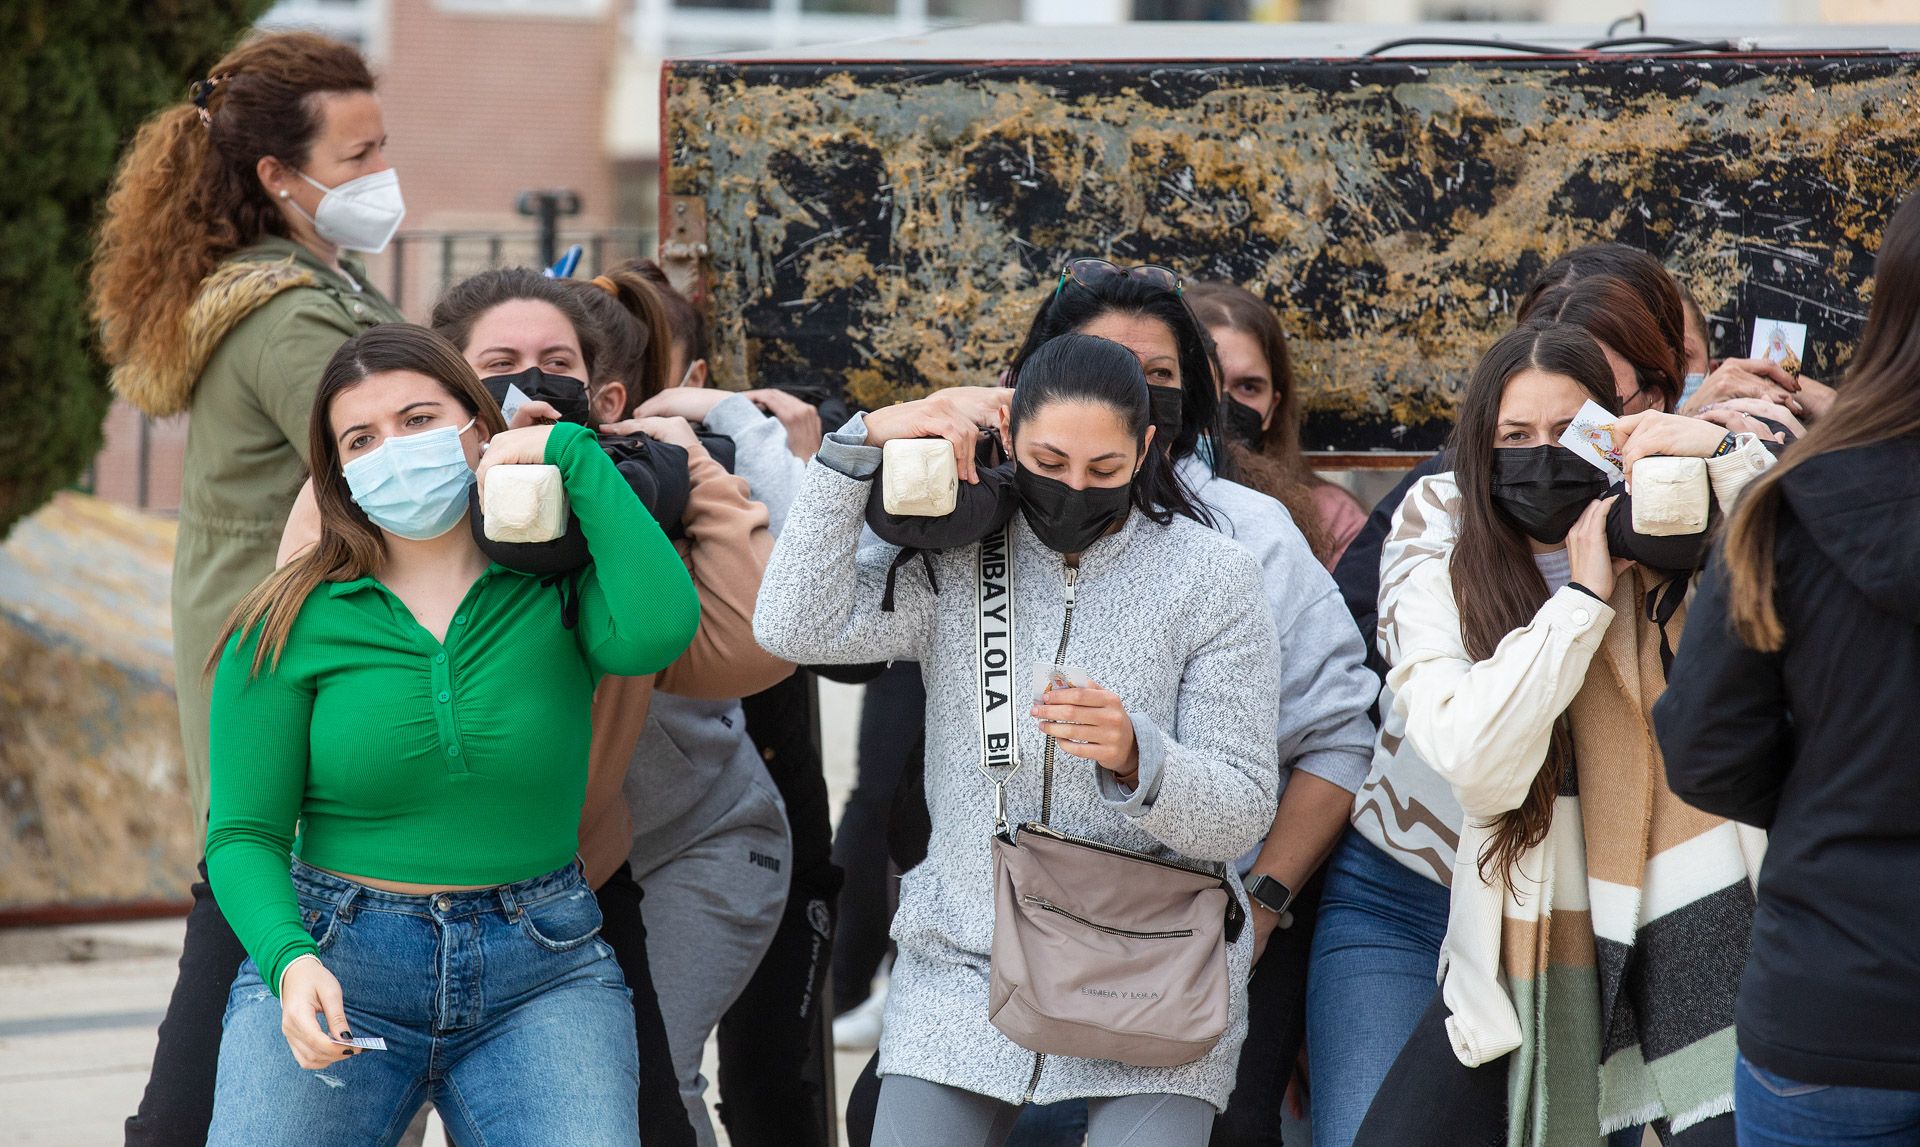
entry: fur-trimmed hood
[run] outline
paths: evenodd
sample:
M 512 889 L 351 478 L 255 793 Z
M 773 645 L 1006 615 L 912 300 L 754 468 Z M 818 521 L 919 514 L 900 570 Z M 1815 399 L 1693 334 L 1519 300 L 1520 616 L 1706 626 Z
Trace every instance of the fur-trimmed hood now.
M 185 317 L 185 334 L 174 357 L 163 361 L 154 355 L 155 348 L 142 348 L 111 372 L 110 381 L 115 392 L 148 415 L 157 418 L 180 414 L 189 408 L 195 386 L 220 342 L 251 313 L 288 289 L 323 286 L 319 275 L 292 256 L 274 259 L 239 258 L 225 262 L 207 276 Z

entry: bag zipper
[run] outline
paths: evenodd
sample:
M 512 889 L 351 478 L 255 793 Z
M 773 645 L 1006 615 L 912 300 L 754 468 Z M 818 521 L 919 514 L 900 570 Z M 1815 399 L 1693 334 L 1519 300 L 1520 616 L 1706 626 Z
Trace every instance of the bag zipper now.
M 1062 916 L 1086 927 L 1119 937 L 1145 939 L 1190 938 L 1195 934 L 1193 928 L 1157 931 L 1146 931 L 1123 929 L 1097 923 L 1061 907 L 1044 898 L 1029 894 L 1022 896 L 1022 902 L 1027 905 Z
M 1030 833 L 1065 843 L 1217 881 L 1222 890 L 1227 893 L 1226 926 L 1226 939 L 1229 944 L 1235 942 L 1244 923 L 1244 913 L 1225 876 L 1206 868 L 1189 865 L 1066 833 L 1044 824 L 1029 822 L 1018 825 L 1016 833 Z
M 1092 849 L 1133 860 L 1141 861 L 1212 880 L 1220 879 L 1219 873 L 1203 868 L 1189 865 L 1121 847 L 1092 840 L 1066 833 L 1043 824 L 1028 823 L 1019 826 L 1019 831 L 1032 833 L 1058 841 Z
M 1053 664 L 1057 668 L 1063 664 L 1070 636 L 1076 598 L 1077 567 L 1062 564 L 1065 581 L 1065 608 L 1061 634 Z M 1057 740 L 1049 734 L 1044 743 L 1043 762 L 1043 782 L 1042 805 L 1040 823 L 1045 826 L 1050 820 L 1051 788 Z

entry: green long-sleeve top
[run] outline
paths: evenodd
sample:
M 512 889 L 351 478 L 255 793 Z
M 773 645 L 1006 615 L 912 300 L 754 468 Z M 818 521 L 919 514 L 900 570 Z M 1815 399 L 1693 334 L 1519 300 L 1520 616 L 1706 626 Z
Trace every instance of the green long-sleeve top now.
M 558 467 L 594 561 L 579 576 L 578 625 L 564 628 L 560 595 L 536 578 L 493 565 L 470 586 L 441 643 L 416 621 L 404 603 L 372 576 L 318 586 L 302 606 L 277 667 L 250 674 L 257 632 L 232 638 L 217 668 L 212 690 L 211 803 L 206 862 L 217 902 L 268 984 L 276 990 L 286 964 L 317 949 L 300 918 L 288 870 L 295 848 L 302 860 L 320 868 L 383 880 L 452 886 L 512 883 L 564 867 L 574 858 L 588 770 L 591 700 L 601 675 L 645 676 L 663 669 L 689 645 L 700 617 L 696 591 L 678 554 L 586 427 L 562 424 L 552 427 L 545 460 Z

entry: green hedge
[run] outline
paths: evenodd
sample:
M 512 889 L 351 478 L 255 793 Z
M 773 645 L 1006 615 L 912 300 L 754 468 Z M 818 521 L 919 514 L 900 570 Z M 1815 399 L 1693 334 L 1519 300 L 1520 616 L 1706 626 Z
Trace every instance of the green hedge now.
M 184 95 L 188 82 L 201 75 L 269 5 L 268 0 L 7 0 L 0 4 L 0 441 L 0 536 L 83 471 L 101 444 L 101 427 L 110 400 L 105 371 L 90 338 L 85 285 L 94 227 L 120 151 L 144 117 Z

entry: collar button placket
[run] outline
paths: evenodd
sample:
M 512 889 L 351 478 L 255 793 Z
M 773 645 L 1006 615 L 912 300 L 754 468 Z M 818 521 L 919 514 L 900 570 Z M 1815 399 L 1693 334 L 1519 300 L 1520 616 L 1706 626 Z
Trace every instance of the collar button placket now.
M 454 773 L 468 772 L 458 726 L 454 713 L 457 692 L 454 674 L 454 663 L 447 650 L 443 648 L 436 650 L 428 662 L 430 699 L 439 738 L 444 748 L 447 771 Z

